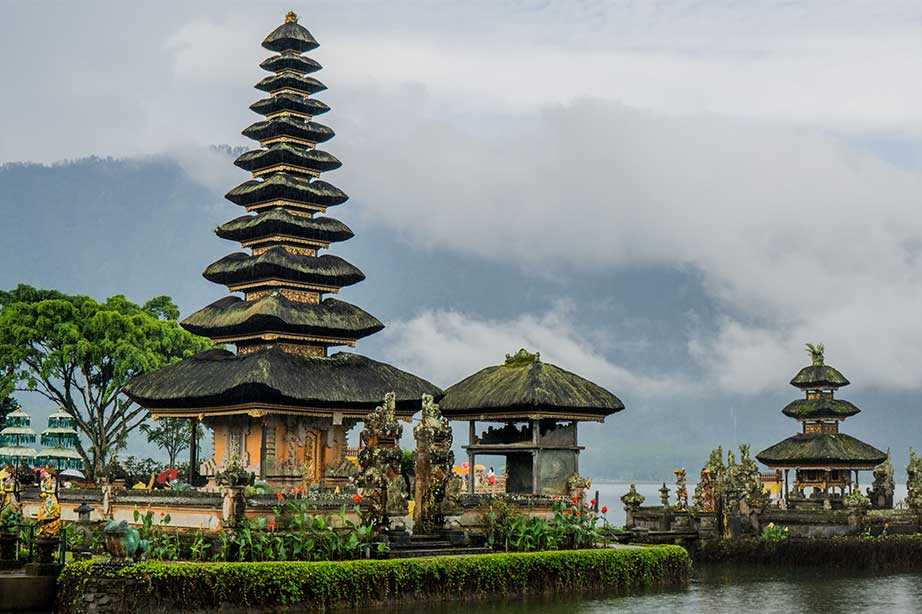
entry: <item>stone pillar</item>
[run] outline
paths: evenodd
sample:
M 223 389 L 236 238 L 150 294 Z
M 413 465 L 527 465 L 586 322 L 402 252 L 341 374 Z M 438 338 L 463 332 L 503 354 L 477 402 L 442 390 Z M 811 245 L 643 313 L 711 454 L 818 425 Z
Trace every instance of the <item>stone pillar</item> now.
M 187 478 L 187 482 L 192 486 L 197 481 L 198 451 L 198 440 L 197 436 L 198 428 L 198 418 L 190 418 L 191 432 L 191 436 L 189 444 L 189 465 Z
M 468 462 L 469 466 L 468 473 L 468 494 L 472 495 L 475 494 L 475 484 L 474 482 L 475 476 L 474 472 L 475 456 L 474 452 L 469 447 L 468 452 Z M 476 424 L 474 420 L 469 420 L 469 446 L 475 445 L 476 439 Z

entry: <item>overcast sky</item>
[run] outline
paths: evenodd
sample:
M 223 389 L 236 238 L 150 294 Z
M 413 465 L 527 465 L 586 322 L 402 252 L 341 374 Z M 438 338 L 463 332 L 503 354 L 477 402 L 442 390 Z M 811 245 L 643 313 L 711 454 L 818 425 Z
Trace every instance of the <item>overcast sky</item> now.
M 679 313 L 688 364 L 666 369 L 626 364 L 608 349 L 616 329 L 625 343 L 644 344 L 626 320 L 589 326 L 573 319 L 573 299 L 564 283 L 556 300 L 489 315 L 450 304 L 430 305 L 390 321 L 386 337 L 394 360 L 445 386 L 521 345 L 541 349 L 543 357 L 634 395 L 701 395 L 703 390 L 750 394 L 777 388 L 805 363 L 804 341 L 824 341 L 837 366 L 866 388 L 914 394 L 922 387 L 922 71 L 922 3 L 905 1 L 496 1 L 316 1 L 306 2 L 3 2 L 0 78 L 7 95 L 0 97 L 0 162 L 164 153 L 177 158 L 198 183 L 222 193 L 245 177 L 222 156 L 201 154 L 208 144 L 247 145 L 239 131 L 257 118 L 246 107 L 260 96 L 251 86 L 264 75 L 257 65 L 268 54 L 258 43 L 293 8 L 322 45 L 313 55 L 325 68 L 317 75 L 330 89 L 316 96 L 334 108 L 320 119 L 340 135 L 325 147 L 346 164 L 328 178 L 347 191 L 358 219 L 417 248 L 520 270 L 541 281 L 650 269 L 677 271 L 696 279 L 716 314 L 714 327 Z M 599 288 L 600 301 L 631 289 Z

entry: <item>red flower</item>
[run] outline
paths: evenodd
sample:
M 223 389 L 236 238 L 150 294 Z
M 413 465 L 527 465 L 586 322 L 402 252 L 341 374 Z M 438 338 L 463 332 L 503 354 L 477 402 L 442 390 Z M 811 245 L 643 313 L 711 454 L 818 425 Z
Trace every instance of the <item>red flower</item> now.
M 298 488 L 298 493 L 303 495 L 304 494 L 307 492 L 305 487 L 303 485 Z
M 574 496 L 572 497 L 572 501 L 574 504 L 578 503 L 579 499 L 579 497 L 578 496 Z
M 269 531 L 274 531 L 277 525 L 276 521 L 275 520 L 271 520 L 270 522 L 269 520 L 267 527 Z
M 588 503 L 584 503 L 584 507 L 585 509 L 589 509 L 589 507 L 590 507 Z
M 357 493 L 353 495 L 353 501 L 355 504 L 359 504 L 363 498 L 358 494 Z
M 581 516 L 581 512 L 580 511 L 576 511 L 575 514 L 577 516 Z
M 564 514 L 568 515 L 572 514 L 572 510 L 568 508 L 564 510 Z
M 277 496 L 277 500 L 280 502 L 283 500 L 284 496 L 281 492 L 278 492 L 276 496 Z
M 604 514 L 606 514 L 608 510 L 607 506 L 602 506 L 601 511 Z
M 596 499 L 592 499 L 590 502 L 590 503 L 593 507 L 597 504 L 597 500 Z

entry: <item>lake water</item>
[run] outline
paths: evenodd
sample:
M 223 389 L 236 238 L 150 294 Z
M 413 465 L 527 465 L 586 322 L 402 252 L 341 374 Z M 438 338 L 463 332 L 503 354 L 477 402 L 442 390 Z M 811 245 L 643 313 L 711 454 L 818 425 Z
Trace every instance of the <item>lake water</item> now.
M 374 611 L 392 614 L 466 614 L 472 612 L 488 614 L 606 614 L 612 612 L 628 612 L 639 614 L 796 614 L 800 613 L 847 614 L 879 613 L 896 614 L 922 612 L 922 574 L 853 574 L 815 568 L 795 568 L 785 569 L 750 566 L 719 566 L 697 568 L 689 585 L 684 588 L 618 597 L 609 597 L 597 595 L 575 596 L 550 600 L 535 598 L 504 602 L 474 602 L 421 606 Z
M 630 482 L 613 482 L 594 482 L 589 492 L 589 500 L 594 496 L 595 491 L 599 491 L 600 507 L 605 505 L 609 508 L 606 516 L 609 522 L 617 526 L 623 526 L 625 522 L 625 514 L 620 497 L 630 489 Z M 659 490 L 663 482 L 656 483 L 652 482 L 635 482 L 637 491 L 646 498 L 644 505 L 649 506 L 655 506 L 660 505 L 660 495 Z M 897 483 L 895 487 L 895 501 L 902 501 L 906 496 L 907 492 L 905 483 Z M 694 493 L 695 483 L 689 482 L 687 486 L 690 505 Z M 675 484 L 666 482 L 666 486 L 670 488 L 670 502 L 674 502 L 675 492 Z M 861 487 L 863 492 L 867 485 Z

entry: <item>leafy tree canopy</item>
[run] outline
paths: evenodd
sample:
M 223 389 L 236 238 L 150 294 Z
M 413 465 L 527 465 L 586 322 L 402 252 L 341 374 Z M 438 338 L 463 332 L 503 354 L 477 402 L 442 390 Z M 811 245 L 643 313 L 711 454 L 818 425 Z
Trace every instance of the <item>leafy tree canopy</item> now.
M 102 474 L 107 461 L 125 442 L 126 435 L 146 418 L 145 410 L 133 404 L 123 393 L 124 386 L 135 375 L 156 369 L 211 347 L 210 342 L 185 331 L 177 323 L 178 310 L 169 297 L 157 297 L 142 305 L 134 304 L 119 294 L 100 303 L 89 297 L 20 285 L 15 290 L 0 292 L 0 398 L 16 390 L 36 391 L 64 408 L 89 443 L 80 442 L 77 448 L 91 474 Z

